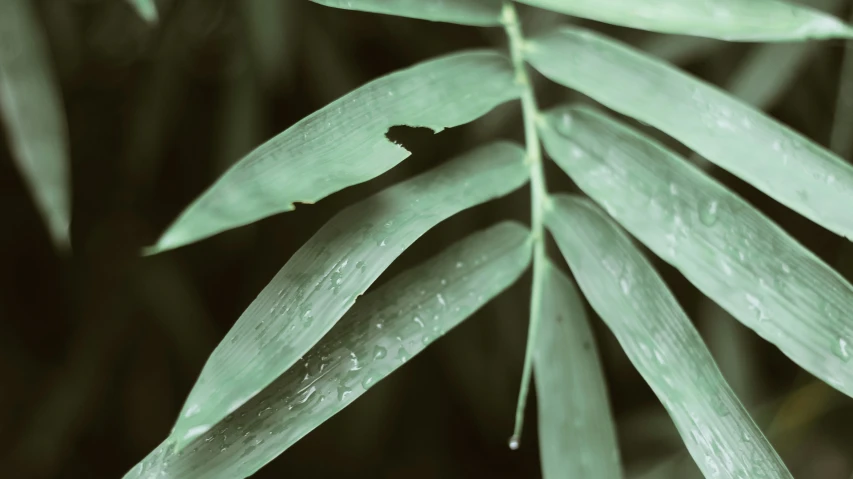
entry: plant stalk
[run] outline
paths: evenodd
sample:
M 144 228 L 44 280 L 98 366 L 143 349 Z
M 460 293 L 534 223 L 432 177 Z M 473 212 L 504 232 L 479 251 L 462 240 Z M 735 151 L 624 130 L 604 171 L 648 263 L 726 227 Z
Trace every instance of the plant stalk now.
M 516 10 L 512 2 L 507 1 L 503 4 L 502 22 L 509 41 L 511 57 L 517 81 L 523 88 L 521 99 L 526 145 L 526 160 L 530 169 L 531 199 L 531 236 L 533 243 L 533 274 L 528 334 L 521 382 L 515 417 L 515 426 L 509 442 L 510 449 L 517 449 L 520 445 L 520 440 L 523 427 L 525 409 L 531 381 L 533 356 L 540 321 L 544 279 L 547 266 L 547 259 L 545 249 L 545 234 L 543 217 L 548 204 L 548 196 L 542 160 L 541 146 L 537 130 L 538 108 L 532 85 L 528 75 L 524 58 L 525 42 Z

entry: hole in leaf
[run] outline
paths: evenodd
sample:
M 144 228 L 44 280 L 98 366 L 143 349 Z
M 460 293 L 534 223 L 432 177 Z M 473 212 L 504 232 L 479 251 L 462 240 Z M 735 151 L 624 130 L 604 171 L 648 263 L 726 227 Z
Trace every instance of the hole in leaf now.
M 422 151 L 427 148 L 436 141 L 434 132 L 430 128 L 420 127 L 398 126 L 392 126 L 386 133 L 386 138 L 390 141 L 402 147 L 411 152 Z

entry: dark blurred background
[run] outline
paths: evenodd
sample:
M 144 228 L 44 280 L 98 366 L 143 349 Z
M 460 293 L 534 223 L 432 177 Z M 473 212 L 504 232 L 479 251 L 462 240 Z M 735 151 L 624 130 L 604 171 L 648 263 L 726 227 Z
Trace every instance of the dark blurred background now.
M 146 25 L 123 0 L 42 0 L 35 2 L 48 39 L 68 118 L 73 176 L 72 255 L 57 254 L 11 157 L 5 136 L 0 141 L 0 289 L 0 476 L 14 478 L 118 478 L 165 438 L 207 355 L 264 285 L 311 234 L 343 206 L 491 139 L 522 139 L 518 104 L 506 104 L 474 123 L 434 135 L 426 129 L 395 128 L 388 134 L 414 153 L 409 159 L 376 180 L 343 191 L 321 201 L 165 254 L 141 258 L 140 253 L 184 207 L 242 155 L 305 116 L 371 79 L 437 55 L 468 47 L 504 47 L 503 30 L 474 28 L 324 8 L 304 0 L 161 0 L 159 24 Z M 531 401 L 521 450 L 508 450 L 526 335 L 529 281 L 526 275 L 517 285 L 263 469 L 256 476 L 420 478 L 539 477 L 535 401 Z M 853 471 L 853 400 L 818 382 L 703 297 L 672 268 L 656 263 L 701 331 L 730 382 L 798 478 L 848 479 Z M 595 28 L 658 55 L 711 82 L 730 89 L 821 144 L 829 145 L 844 50 L 843 41 L 768 47 L 646 33 L 586 22 Z M 624 463 L 632 477 L 693 477 L 689 459 L 661 406 L 599 320 L 591 315 L 605 367 Z M 853 276 L 853 256 L 849 245 L 732 177 L 694 157 L 697 162 L 766 213 L 845 276 Z M 470 233 L 506 217 L 527 221 L 527 190 L 463 213 L 434 229 L 402 256 L 380 282 Z M 532 33 L 574 20 L 541 10 L 521 8 L 526 31 Z M 537 93 L 542 107 L 584 99 L 537 76 Z M 849 19 L 851 1 L 811 0 L 811 4 Z M 556 191 L 573 191 L 571 181 L 549 166 L 549 187 Z

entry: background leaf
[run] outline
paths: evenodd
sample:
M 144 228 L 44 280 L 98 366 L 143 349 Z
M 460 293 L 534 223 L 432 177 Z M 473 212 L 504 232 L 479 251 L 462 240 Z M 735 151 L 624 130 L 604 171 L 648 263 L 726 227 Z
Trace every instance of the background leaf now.
M 853 307 L 853 287 L 836 272 L 749 204 L 658 144 L 590 109 L 559 109 L 548 114 L 548 126 L 543 135 L 548 152 L 585 192 L 606 208 L 608 213 L 660 257 L 680 270 L 688 280 L 744 324 L 778 347 L 799 365 L 848 395 L 853 395 L 853 371 L 850 360 L 853 353 L 853 324 L 848 313 Z
M 539 421 L 539 445 L 544 479 L 571 478 L 600 478 L 619 479 L 622 474 L 614 423 L 610 411 L 608 395 L 595 341 L 587 321 L 584 302 L 573 282 L 551 264 L 547 264 L 541 320 L 538 332 L 534 361 Z
M 310 0 L 316 3 L 330 7 L 393 15 L 413 18 L 478 26 L 500 26 L 501 0 Z
M 467 208 L 511 192 L 525 183 L 527 176 L 523 150 L 517 145 L 504 142 L 482 147 L 428 172 L 389 188 L 340 212 L 304 244 L 262 291 L 241 316 L 210 357 L 186 402 L 172 434 L 182 444 L 202 434 L 261 390 L 292 365 L 326 333 L 381 273 L 415 240 L 441 221 Z
M 293 367 L 212 430 L 195 440 L 180 454 L 172 457 L 168 441 L 127 474 L 126 478 L 144 478 L 158 471 L 168 477 L 236 478 L 250 475 L 363 394 L 369 389 L 458 324 L 518 279 L 530 262 L 529 230 L 517 223 L 506 222 L 469 236 L 423 264 L 400 275 L 359 301 L 330 332 Z
M 340 189 L 369 180 L 393 167 L 411 154 L 406 149 L 388 140 L 384 135 L 391 126 L 400 125 L 428 127 L 437 132 L 472 121 L 498 105 L 519 96 L 508 60 L 496 52 L 481 50 L 447 55 L 377 79 L 348 94 L 304 119 L 254 150 L 237 163 L 180 215 L 150 251 L 157 252 L 191 243 L 225 230 L 248 224 L 276 213 L 292 210 L 294 202 L 313 203 Z
M 611 108 L 662 130 L 714 163 L 736 175 L 785 205 L 837 234 L 853 239 L 853 218 L 845 205 L 853 204 L 853 169 L 829 151 L 720 90 L 612 40 L 587 30 L 565 28 L 534 40 L 527 55 L 534 66 L 552 80 L 578 90 Z
M 32 4 L 29 0 L 9 0 L 0 2 L 0 91 L 0 112 L 13 156 L 21 173 L 28 185 L 56 246 L 62 249 L 69 247 L 70 200 L 69 157 L 66 128 L 62 101 L 53 74 L 48 46 Z
M 546 217 L 546 221 L 586 298 L 616 336 L 629 358 L 669 412 L 694 460 L 707 478 L 740 478 L 747 477 L 792 478 L 785 466 L 724 380 L 702 340 L 660 276 L 619 227 L 588 200 L 562 195 L 553 199 L 553 207 Z
M 813 9 L 775 0 L 647 0 L 640 2 L 633 0 L 518 0 L 523 3 L 571 15 L 622 26 L 665 33 L 693 35 L 733 41 L 784 41 L 817 38 L 851 37 L 853 30 L 836 18 Z
M 149 23 L 156 23 L 158 20 L 158 14 L 157 7 L 154 0 L 127 0 L 137 12 L 142 19 Z

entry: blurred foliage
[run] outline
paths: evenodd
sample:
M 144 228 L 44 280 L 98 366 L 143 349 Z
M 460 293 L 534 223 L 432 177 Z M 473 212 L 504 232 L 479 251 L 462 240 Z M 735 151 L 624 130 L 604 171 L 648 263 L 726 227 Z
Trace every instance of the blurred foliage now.
M 165 438 L 207 355 L 257 293 L 305 240 L 345 205 L 495 137 L 522 140 L 518 103 L 504 105 L 477 122 L 434 135 L 426 129 L 393 128 L 389 135 L 414 153 L 410 159 L 373 181 L 337 193 L 327 199 L 156 257 L 139 257 L 139 251 L 228 166 L 254 146 L 359 85 L 388 72 L 464 47 L 505 47 L 502 29 L 472 28 L 330 9 L 301 0 L 160 0 L 158 24 L 145 24 L 128 2 L 115 0 L 40 0 L 35 3 L 46 32 L 68 119 L 73 183 L 72 257 L 57 256 L 34 204 L 10 158 L 8 141 L 0 134 L 0 214 L 6 226 L 0 240 L 0 440 L 4 476 L 18 478 L 118 477 Z M 529 277 L 266 467 L 255 477 L 447 477 L 539 477 L 534 408 L 527 410 L 529 428 L 518 452 L 507 449 L 524 349 L 529 282 Z M 655 264 L 697 324 L 727 377 L 747 405 L 757 407 L 759 422 L 796 477 L 847 479 L 853 471 L 853 403 L 827 387 L 800 390 L 813 380 L 768 344 L 713 306 L 671 267 Z M 685 450 L 660 404 L 603 325 L 592 315 L 606 374 L 624 463 L 629 471 L 643 473 Z M 776 91 L 769 113 L 823 145 L 829 144 L 844 47 L 840 40 L 816 43 L 785 87 Z M 592 23 L 607 34 L 666 55 L 689 72 L 726 87 L 761 46 L 685 40 Z M 526 221 L 526 190 L 463 213 L 432 230 L 394 263 L 379 283 L 475 230 L 507 217 Z M 853 280 L 853 255 L 848 244 L 711 165 L 710 172 L 762 210 L 809 248 Z M 522 8 L 525 27 L 531 34 L 570 19 L 541 10 Z M 575 95 L 536 76 L 537 93 L 544 109 Z M 750 72 L 750 80 L 778 84 L 772 64 L 762 72 Z M 562 174 L 548 176 L 552 192 L 574 190 Z M 835 13 L 849 16 L 852 4 L 846 1 Z M 658 477 L 688 477 L 679 471 Z

